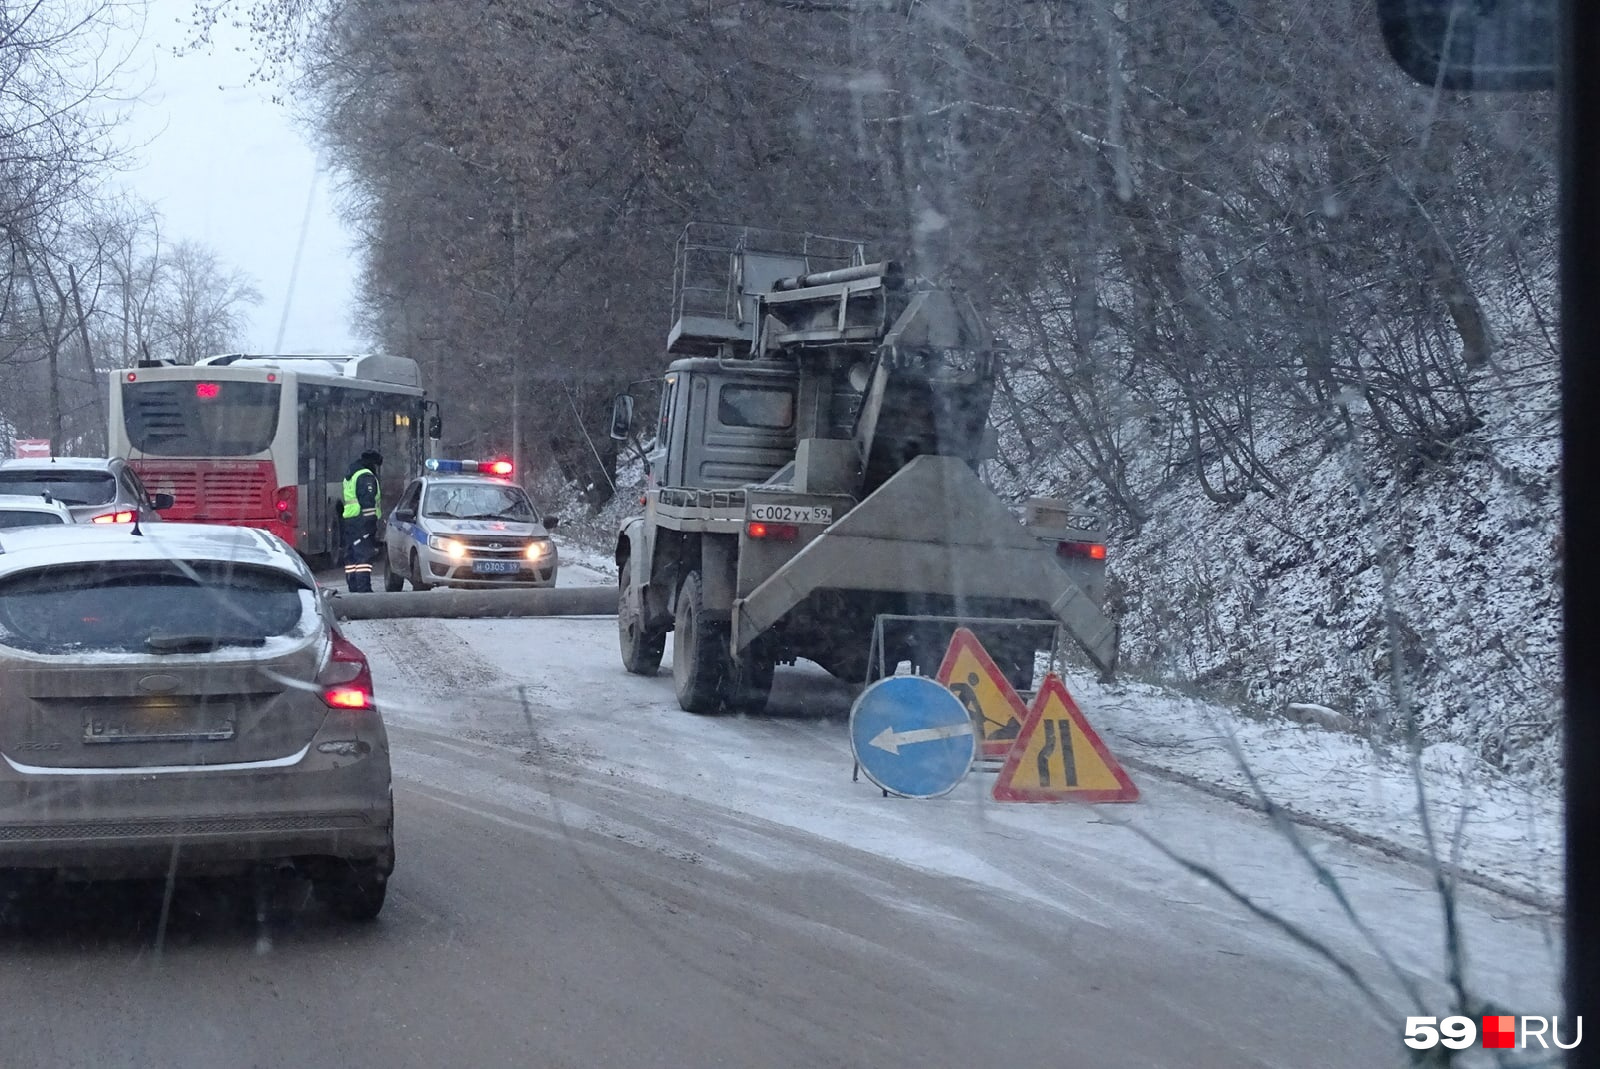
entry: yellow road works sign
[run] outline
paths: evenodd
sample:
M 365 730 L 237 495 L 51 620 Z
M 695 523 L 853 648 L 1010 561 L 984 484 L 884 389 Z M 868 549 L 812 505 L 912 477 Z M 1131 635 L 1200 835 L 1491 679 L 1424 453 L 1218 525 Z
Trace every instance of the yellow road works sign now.
M 1004 762 L 992 792 L 998 801 L 1043 801 L 1122 802 L 1138 800 L 1140 792 L 1086 720 L 1056 673 L 1049 673 L 1039 691 Z
M 1010 751 L 1028 713 L 1018 694 L 973 633 L 965 628 L 957 628 L 935 678 L 954 693 L 966 708 L 980 734 L 982 755 L 1003 756 Z

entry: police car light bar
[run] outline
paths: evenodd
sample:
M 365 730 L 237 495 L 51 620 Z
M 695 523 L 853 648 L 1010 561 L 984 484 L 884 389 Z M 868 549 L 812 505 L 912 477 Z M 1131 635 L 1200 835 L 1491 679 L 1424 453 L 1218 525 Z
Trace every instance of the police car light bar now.
M 429 457 L 424 464 L 426 471 L 449 474 L 454 473 L 485 474 L 503 477 L 508 477 L 512 475 L 514 467 L 511 461 L 503 459 L 488 461 L 456 460 L 443 460 Z

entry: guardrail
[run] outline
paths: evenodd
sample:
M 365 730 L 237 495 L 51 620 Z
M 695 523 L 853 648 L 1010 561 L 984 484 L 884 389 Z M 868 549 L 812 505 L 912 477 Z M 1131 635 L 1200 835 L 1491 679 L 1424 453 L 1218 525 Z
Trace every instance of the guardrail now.
M 339 592 L 331 593 L 331 604 L 336 617 L 345 620 L 365 620 L 411 618 L 506 618 L 560 616 L 615 616 L 619 604 L 616 588 L 607 586 L 510 590 L 471 590 L 445 589 L 423 592 L 369 593 L 354 594 Z

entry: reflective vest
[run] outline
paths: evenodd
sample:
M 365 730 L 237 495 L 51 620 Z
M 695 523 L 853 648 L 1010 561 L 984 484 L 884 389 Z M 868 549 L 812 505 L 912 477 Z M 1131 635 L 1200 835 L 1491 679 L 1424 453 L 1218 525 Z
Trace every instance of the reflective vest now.
M 380 514 L 381 496 L 381 488 L 375 487 L 374 501 L 372 509 L 362 511 L 357 494 L 357 482 L 362 475 L 371 475 L 376 483 L 377 475 L 369 469 L 364 468 L 358 470 L 344 480 L 342 488 L 343 507 L 342 514 L 343 519 L 353 519 L 363 515 L 376 517 Z

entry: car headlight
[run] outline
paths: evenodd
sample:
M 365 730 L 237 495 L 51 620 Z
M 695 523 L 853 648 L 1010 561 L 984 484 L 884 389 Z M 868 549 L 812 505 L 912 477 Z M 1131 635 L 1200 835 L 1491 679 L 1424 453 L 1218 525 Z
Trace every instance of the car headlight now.
M 528 544 L 525 550 L 525 556 L 528 561 L 537 561 L 542 559 L 547 556 L 550 548 L 548 543 L 544 541 L 533 541 Z
M 465 556 L 467 547 L 460 541 L 454 538 L 436 535 L 430 535 L 427 543 L 429 548 L 446 554 L 453 559 L 460 559 Z

